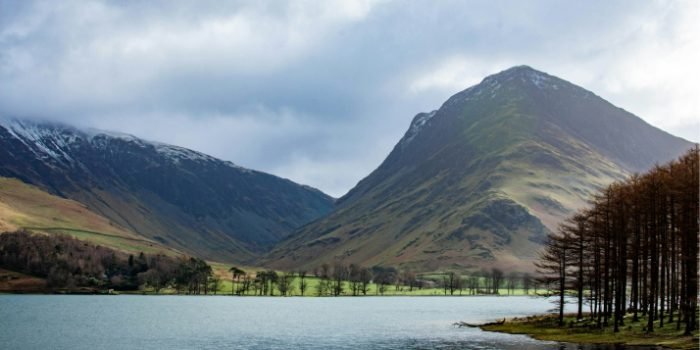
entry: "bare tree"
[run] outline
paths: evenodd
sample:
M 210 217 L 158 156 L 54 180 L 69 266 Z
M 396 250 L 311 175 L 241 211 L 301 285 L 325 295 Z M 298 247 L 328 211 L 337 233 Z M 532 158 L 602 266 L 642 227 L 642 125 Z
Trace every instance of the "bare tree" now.
M 231 289 L 231 295 L 234 295 L 236 283 L 240 277 L 244 275 L 245 273 L 244 271 L 236 267 L 231 267 L 228 271 L 232 274 L 232 278 L 231 280 L 232 284 Z
M 372 272 L 370 269 L 366 268 L 363 267 L 360 271 L 360 289 L 363 295 L 367 295 L 369 288 L 370 283 L 373 277 Z
M 214 275 L 213 276 L 209 278 L 209 289 L 216 295 L 218 291 L 221 286 L 221 280 L 218 276 Z
M 307 288 L 306 276 L 307 272 L 304 270 L 298 272 L 299 280 L 300 278 L 299 288 L 301 296 L 304 296 L 305 292 Z
M 491 278 L 492 294 L 499 294 L 499 290 L 502 284 L 504 274 L 503 271 L 497 268 L 493 268 L 491 272 Z
M 531 274 L 527 273 L 523 273 L 521 277 L 521 283 L 524 294 L 529 295 L 529 293 L 533 283 Z
M 559 298 L 557 301 L 557 307 L 559 311 L 559 315 L 558 322 L 561 327 L 564 323 L 564 315 L 565 299 L 566 283 L 567 273 L 566 257 L 568 246 L 568 238 L 561 234 L 557 235 L 549 235 L 544 252 L 540 255 L 540 259 L 536 264 L 544 282 L 548 285 L 556 285 Z
M 293 282 L 295 278 L 295 274 L 292 272 L 287 272 L 280 275 L 277 280 L 277 288 L 281 296 L 286 296 L 289 294 L 293 293 Z
M 333 288 L 332 288 L 334 296 L 338 296 L 342 294 L 344 289 L 343 287 L 344 283 L 348 276 L 348 267 L 339 262 L 334 264 L 332 274 L 333 284 Z
M 324 262 L 319 268 L 315 269 L 315 273 L 319 280 L 317 286 L 317 295 L 319 296 L 328 295 L 330 288 L 330 281 L 329 281 L 331 273 L 330 265 Z

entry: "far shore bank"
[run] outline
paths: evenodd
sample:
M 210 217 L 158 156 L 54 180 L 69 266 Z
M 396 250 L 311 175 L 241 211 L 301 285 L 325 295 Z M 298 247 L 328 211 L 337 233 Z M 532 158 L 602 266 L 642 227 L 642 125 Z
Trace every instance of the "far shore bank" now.
M 646 318 L 642 317 L 639 321 L 633 323 L 631 317 L 627 318 L 624 326 L 616 333 L 612 331 L 612 326 L 601 329 L 596 328 L 594 323 L 587 318 L 577 321 L 574 315 L 568 315 L 565 320 L 565 325 L 561 327 L 557 325 L 557 315 L 541 315 L 506 320 L 503 324 L 492 324 L 479 327 L 484 331 L 488 331 L 515 334 L 523 334 L 539 340 L 584 344 L 621 344 L 631 346 L 658 346 L 663 348 L 685 350 L 698 349 L 699 345 L 697 329 L 691 336 L 683 335 L 683 330 L 676 330 L 676 323 L 668 323 L 662 328 L 657 327 L 653 333 L 647 334 L 645 328 Z
M 210 297 L 225 297 L 248 298 L 356 298 L 379 297 L 418 297 L 422 298 L 439 297 L 462 298 L 485 297 L 496 297 L 500 298 L 517 297 L 524 297 L 527 295 L 503 295 L 491 294 L 459 295 L 427 294 L 374 294 L 360 295 L 342 294 L 337 296 L 331 295 L 317 295 L 313 294 L 307 295 L 255 295 L 249 294 L 241 295 L 221 293 L 198 294 L 194 294 L 170 292 L 163 292 L 157 293 L 150 291 L 125 291 L 103 290 L 94 290 L 87 288 L 81 288 L 74 290 L 0 290 L 0 295 L 96 295 L 115 296 L 124 295 L 147 296 L 187 296 Z

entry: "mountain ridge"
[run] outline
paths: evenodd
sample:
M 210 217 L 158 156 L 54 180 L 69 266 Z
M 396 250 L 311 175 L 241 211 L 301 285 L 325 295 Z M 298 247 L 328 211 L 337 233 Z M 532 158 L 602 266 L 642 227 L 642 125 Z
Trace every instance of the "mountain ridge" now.
M 129 229 L 161 243 L 192 254 L 215 260 L 239 262 L 251 260 L 295 228 L 328 212 L 333 207 L 333 199 L 320 191 L 276 176 L 249 169 L 182 147 L 144 140 L 128 134 L 80 129 L 60 123 L 46 123 L 6 118 L 0 125 L 0 176 L 13 177 L 46 190 L 51 193 L 86 204 L 94 211 Z

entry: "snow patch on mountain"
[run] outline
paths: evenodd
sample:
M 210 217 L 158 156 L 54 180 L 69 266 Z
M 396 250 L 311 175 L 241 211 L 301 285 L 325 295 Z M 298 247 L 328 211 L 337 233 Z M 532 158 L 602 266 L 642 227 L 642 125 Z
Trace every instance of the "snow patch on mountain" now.
M 66 151 L 70 144 L 74 143 L 77 139 L 75 135 L 58 128 L 47 128 L 35 123 L 13 119 L 1 119 L 0 123 L 12 136 L 24 144 L 36 155 L 41 159 L 46 160 L 51 160 L 63 163 L 64 162 L 72 163 L 73 160 Z
M 156 151 L 168 158 L 172 159 L 176 163 L 181 160 L 198 161 L 219 161 L 219 160 L 211 156 L 182 147 L 166 144 L 154 142 L 153 144 Z
M 406 134 L 401 142 L 402 147 L 404 147 L 410 143 L 418 134 L 423 128 L 436 114 L 437 110 L 427 113 L 421 113 L 417 115 L 412 122 Z
M 524 75 L 523 79 L 527 79 L 533 84 L 537 87 L 541 89 L 553 86 L 551 78 L 547 75 L 533 70 L 528 70 Z
M 110 139 L 117 139 L 128 142 L 133 142 L 146 143 L 145 141 L 133 135 L 119 132 L 101 130 L 99 129 L 88 128 L 85 132 L 86 135 L 89 140 L 92 140 L 98 137 L 102 137 Z

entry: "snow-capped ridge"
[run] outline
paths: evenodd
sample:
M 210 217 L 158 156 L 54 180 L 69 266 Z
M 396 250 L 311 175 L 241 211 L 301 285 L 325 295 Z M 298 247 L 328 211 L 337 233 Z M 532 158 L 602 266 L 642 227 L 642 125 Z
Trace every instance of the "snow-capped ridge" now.
M 205 162 L 218 162 L 242 172 L 249 172 L 249 169 L 239 166 L 230 161 L 225 161 L 203 153 L 182 147 L 154 141 L 148 141 L 130 134 L 93 128 L 79 129 L 59 123 L 34 121 L 21 119 L 12 119 L 0 117 L 0 127 L 4 128 L 14 138 L 26 145 L 38 158 L 46 161 L 72 165 L 74 161 L 70 155 L 72 149 L 82 143 L 90 144 L 100 149 L 110 148 L 110 143 L 116 140 L 131 143 L 143 148 L 151 148 L 173 163 L 178 164 L 182 161 Z
M 41 159 L 72 163 L 74 161 L 65 150 L 72 144 L 76 142 L 79 137 L 70 129 L 56 123 L 45 123 L 53 127 L 47 127 L 42 124 L 24 120 L 0 118 L 0 124 L 15 138 L 27 146 L 35 155 Z

